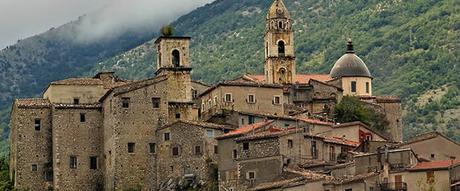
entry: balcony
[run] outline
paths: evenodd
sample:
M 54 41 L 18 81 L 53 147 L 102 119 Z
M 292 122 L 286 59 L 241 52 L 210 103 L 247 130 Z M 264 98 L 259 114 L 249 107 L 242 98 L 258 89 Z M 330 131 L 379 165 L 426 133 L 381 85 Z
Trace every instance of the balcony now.
M 407 191 L 407 183 L 403 182 L 393 182 L 391 183 L 384 183 L 380 184 L 380 191 Z

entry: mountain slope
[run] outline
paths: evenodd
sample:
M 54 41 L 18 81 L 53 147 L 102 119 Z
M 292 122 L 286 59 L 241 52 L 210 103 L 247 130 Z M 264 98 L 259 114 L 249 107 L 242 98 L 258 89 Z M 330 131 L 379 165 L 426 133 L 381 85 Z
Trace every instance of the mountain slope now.
M 406 137 L 435 128 L 448 134 L 455 139 L 460 140 L 460 125 L 456 116 L 440 114 L 445 110 L 452 114 L 460 111 L 460 69 L 458 65 L 460 53 L 460 2 L 452 0 L 438 1 L 409 1 L 391 0 L 379 1 L 311 0 L 303 1 L 285 0 L 295 22 L 297 71 L 302 72 L 315 72 L 328 73 L 335 61 L 343 54 L 345 47 L 345 39 L 352 37 L 358 54 L 365 60 L 375 78 L 374 89 L 376 94 L 400 95 L 404 100 Z M 184 16 L 173 23 L 179 34 L 185 34 L 193 38 L 191 53 L 194 79 L 210 82 L 233 78 L 244 73 L 263 73 L 263 39 L 266 11 L 272 2 L 259 0 L 219 0 Z M 141 47 L 98 64 L 91 73 L 97 70 L 115 70 L 121 76 L 131 78 L 141 78 L 152 74 L 154 66 L 154 48 L 150 42 Z M 448 92 L 436 100 L 424 105 L 416 104 L 419 97 L 444 86 L 444 91 Z

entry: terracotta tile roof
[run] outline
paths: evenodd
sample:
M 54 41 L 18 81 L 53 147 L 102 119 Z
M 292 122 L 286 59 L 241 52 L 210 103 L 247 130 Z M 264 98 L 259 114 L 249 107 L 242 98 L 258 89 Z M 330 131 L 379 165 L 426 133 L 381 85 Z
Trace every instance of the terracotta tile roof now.
M 418 135 L 409 139 L 409 140 L 401 144 L 400 145 L 400 146 L 404 146 L 419 142 L 420 142 L 432 139 L 437 137 L 441 137 L 455 144 L 460 146 L 460 143 L 458 143 L 455 141 L 451 139 L 439 132 L 433 131 L 435 132 L 430 132 Z
M 222 130 L 231 130 L 235 129 L 228 125 L 223 125 L 212 123 L 205 122 L 199 121 L 184 120 L 180 120 L 173 123 L 166 125 L 162 127 L 158 128 L 158 130 L 165 129 L 179 123 L 189 124 L 206 128 Z
M 344 145 L 355 147 L 359 146 L 359 142 L 352 141 L 344 138 L 334 137 L 324 137 L 324 142 L 339 144 Z
M 56 81 L 49 83 L 52 85 L 103 85 L 103 84 L 102 80 L 94 78 L 67 78 L 69 79 L 58 80 L 60 81 Z
M 416 171 L 431 170 L 441 170 L 448 169 L 451 165 L 455 165 L 460 163 L 460 160 L 446 160 L 442 161 L 424 162 L 419 163 L 414 167 L 408 170 L 412 171 Z
M 16 99 L 14 103 L 17 107 L 22 108 L 26 107 L 29 108 L 39 108 L 50 107 L 51 105 L 50 101 L 48 99 L 36 98 L 29 98 L 27 99 Z
M 307 83 L 312 79 L 322 82 L 326 82 L 332 80 L 332 76 L 331 78 L 329 74 L 296 74 L 295 81 L 295 82 L 302 83 Z M 265 79 L 264 75 L 248 75 L 250 74 L 244 76 L 248 78 L 251 80 L 258 82 L 264 82 L 265 80 Z
M 304 132 L 300 129 L 295 129 L 295 128 L 284 130 L 274 130 L 279 128 L 269 128 L 267 130 L 255 133 L 256 134 L 251 134 L 235 139 L 235 141 L 246 141 L 262 139 L 276 138 L 281 137 L 287 135 L 293 134 L 299 132 L 303 133 Z
M 354 182 L 358 181 L 362 181 L 366 179 L 372 177 L 377 176 L 380 174 L 377 172 L 369 172 L 371 173 L 366 173 L 343 178 L 335 178 L 324 184 L 328 184 L 339 185 Z
M 267 126 L 271 124 L 275 121 L 271 120 L 267 120 L 269 121 L 264 121 L 252 124 L 246 125 L 231 131 L 230 132 L 216 138 L 216 139 L 220 139 L 237 136 L 247 134 L 247 133 L 255 131 Z
M 251 189 L 252 191 L 256 191 L 272 189 L 281 188 L 288 188 L 292 187 L 306 184 L 309 182 L 313 182 L 321 180 L 326 180 L 328 181 L 334 179 L 330 176 L 326 175 L 317 173 L 312 171 L 304 170 L 300 171 L 291 169 L 286 169 L 280 176 L 273 181 L 272 182 L 262 183 Z
M 207 89 L 202 93 L 198 96 L 202 96 L 210 92 L 218 87 L 223 86 L 234 86 L 251 87 L 270 88 L 278 88 L 282 90 L 283 88 L 283 86 L 278 84 L 270 84 L 258 82 L 250 81 L 242 81 L 235 80 L 231 81 L 227 81 L 221 82 Z
M 320 121 L 322 120 L 317 119 L 302 117 L 295 117 L 298 119 L 304 122 L 313 124 L 326 125 L 334 125 L 334 123 L 330 122 Z

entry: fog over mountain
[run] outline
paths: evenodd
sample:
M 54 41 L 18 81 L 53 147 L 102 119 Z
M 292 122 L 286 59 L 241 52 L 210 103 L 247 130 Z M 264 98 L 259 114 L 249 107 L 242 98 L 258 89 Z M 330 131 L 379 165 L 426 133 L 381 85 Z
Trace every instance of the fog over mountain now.
M 212 2 L 212 0 L 136 0 L 129 1 L 123 0 L 36 0 L 32 1 L 28 0 L 0 0 L 0 49 L 13 44 L 18 40 L 43 32 L 52 27 L 56 27 L 68 22 L 70 20 L 77 20 L 79 16 L 84 15 L 81 19 L 81 23 L 77 30 L 77 36 L 71 36 L 75 39 L 82 42 L 92 41 L 102 37 L 106 38 L 113 37 L 127 30 L 143 27 L 158 27 L 164 24 L 172 21 L 177 17 L 207 3 Z

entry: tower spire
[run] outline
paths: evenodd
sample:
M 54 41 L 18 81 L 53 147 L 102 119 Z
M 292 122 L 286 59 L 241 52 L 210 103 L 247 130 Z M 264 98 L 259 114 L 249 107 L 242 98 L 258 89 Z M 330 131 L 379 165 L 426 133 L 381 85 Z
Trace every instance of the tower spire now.
M 351 38 L 348 38 L 347 45 L 347 49 L 346 53 L 355 53 L 354 50 L 352 40 Z

